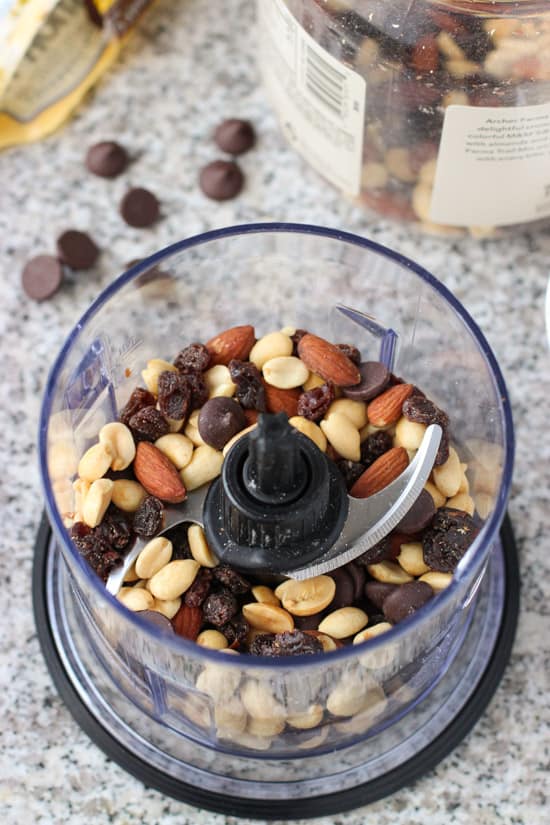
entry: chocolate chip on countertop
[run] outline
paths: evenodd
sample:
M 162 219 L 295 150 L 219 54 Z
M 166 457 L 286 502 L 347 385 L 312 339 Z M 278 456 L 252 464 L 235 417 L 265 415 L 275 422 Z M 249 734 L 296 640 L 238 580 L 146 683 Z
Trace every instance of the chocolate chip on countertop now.
M 200 172 L 199 181 L 200 186 L 204 194 L 208 197 L 215 200 L 222 201 L 236 197 L 242 189 L 244 184 L 244 176 L 240 168 L 236 163 L 231 161 L 217 160 L 204 167 Z
M 131 226 L 138 228 L 148 227 L 155 223 L 159 217 L 160 211 L 159 203 L 155 195 L 146 189 L 139 187 L 129 190 L 123 198 L 120 205 L 120 212 L 124 220 Z
M 94 174 L 106 178 L 113 178 L 119 175 L 126 169 L 129 159 L 126 150 L 119 144 L 113 141 L 103 141 L 94 145 L 88 150 L 85 161 L 87 169 Z
M 367 401 L 381 393 L 388 383 L 390 374 L 386 366 L 380 362 L 362 362 L 359 366 L 359 371 L 361 376 L 361 380 L 359 384 L 349 387 L 343 388 L 344 395 L 352 400 Z
M 254 145 L 256 137 L 252 124 L 248 121 L 235 118 L 224 120 L 216 129 L 214 135 L 214 140 L 221 150 L 233 155 L 238 155 L 247 151 Z
M 436 513 L 435 505 L 432 497 L 428 491 L 423 489 L 418 497 L 410 509 L 401 520 L 398 524 L 395 529 L 409 535 L 413 535 L 419 532 L 428 526 L 431 522 Z
M 397 586 L 396 589 L 385 598 L 383 604 L 383 612 L 387 619 L 394 624 L 404 620 L 430 600 L 434 594 L 433 590 L 426 582 L 418 581 L 411 581 L 404 584 Z
M 38 301 L 44 300 L 50 297 L 57 291 L 61 284 L 63 279 L 63 272 L 61 263 L 56 257 L 48 255 L 38 255 L 27 262 L 22 273 L 22 285 L 24 290 L 28 297 Z
M 99 253 L 99 249 L 91 237 L 86 233 L 76 230 L 67 230 L 61 234 L 57 240 L 57 250 L 60 261 L 73 270 L 85 270 L 91 268 L 97 260 Z

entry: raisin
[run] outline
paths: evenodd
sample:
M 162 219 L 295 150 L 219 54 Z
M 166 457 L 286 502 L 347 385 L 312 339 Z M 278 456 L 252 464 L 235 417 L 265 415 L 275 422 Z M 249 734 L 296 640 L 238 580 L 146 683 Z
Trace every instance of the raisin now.
M 120 413 L 119 417 L 121 422 L 128 426 L 131 417 L 145 407 L 151 406 L 155 406 L 156 400 L 152 393 L 143 388 L 137 387 L 132 393 L 128 401 Z
M 165 371 L 159 375 L 158 382 L 158 402 L 161 413 L 169 418 L 177 420 L 186 420 L 190 411 L 192 396 L 192 389 L 184 375 L 170 371 Z
M 190 587 L 187 590 L 184 597 L 185 604 L 191 607 L 200 607 L 203 603 L 209 594 L 212 580 L 212 572 L 207 568 L 201 568 Z
M 424 562 L 432 569 L 441 572 L 453 572 L 460 560 L 474 540 L 479 529 L 472 518 L 465 512 L 442 506 L 437 512 L 429 529 L 423 534 L 422 541 Z
M 382 431 L 370 434 L 361 446 L 361 460 L 366 469 L 393 446 L 393 440 L 389 433 Z
M 256 655 L 273 656 L 283 656 L 310 655 L 324 652 L 322 644 L 318 638 L 300 630 L 294 630 L 275 634 L 261 634 L 255 638 L 250 647 L 250 652 Z
M 390 536 L 388 535 L 354 560 L 364 566 L 379 563 L 379 562 L 393 558 L 393 550 Z
M 442 436 L 438 451 L 434 463 L 435 466 L 439 466 L 445 463 L 449 456 L 449 420 L 448 415 L 431 401 L 423 395 L 412 394 L 404 403 L 402 410 L 403 414 L 408 420 L 427 425 L 438 424 L 442 429 Z
M 233 359 L 229 363 L 229 369 L 232 381 L 236 384 L 237 388 L 235 394 L 236 398 L 244 408 L 255 409 L 261 412 L 265 412 L 266 408 L 265 390 L 263 384 L 262 377 L 256 366 L 250 362 Z
M 239 647 L 244 644 L 247 638 L 250 628 L 249 624 L 241 613 L 239 613 L 228 622 L 221 627 L 220 630 L 227 640 L 229 645 L 233 647 Z
M 308 332 L 307 330 L 303 329 L 296 329 L 295 333 L 291 336 L 290 336 L 293 343 L 293 347 L 292 356 L 298 356 L 298 345 L 300 341 Z
M 238 613 L 238 604 L 234 595 L 229 590 L 223 590 L 216 593 L 211 593 L 207 598 L 203 604 L 203 615 L 205 620 L 216 627 L 220 627 L 230 621 Z
M 90 528 L 81 522 L 77 522 L 71 528 L 70 535 L 79 553 L 100 578 L 106 581 L 111 571 L 121 564 L 121 554 L 111 547 L 97 528 Z
M 349 344 L 342 343 L 340 344 L 336 344 L 337 349 L 338 349 L 355 364 L 358 366 L 361 362 L 361 354 L 359 350 L 354 346 Z
M 147 496 L 134 513 L 132 526 L 135 533 L 142 537 L 147 538 L 154 536 L 159 532 L 163 524 L 164 518 L 164 508 L 162 502 L 157 498 L 153 496 Z
M 298 402 L 298 415 L 315 422 L 321 419 L 326 413 L 331 404 L 334 400 L 335 396 L 334 386 L 329 382 L 301 393 Z
M 191 410 L 198 409 L 204 405 L 208 399 L 209 394 L 207 386 L 202 374 L 198 373 L 186 373 L 184 376 L 191 393 Z
M 197 343 L 193 343 L 180 351 L 174 360 L 174 364 L 180 373 L 200 373 L 206 370 L 210 364 L 211 356 L 208 350 L 203 344 Z
M 225 564 L 220 564 L 212 570 L 213 577 L 222 585 L 235 595 L 243 594 L 249 591 L 251 586 L 249 582 L 239 573 L 231 567 Z
M 100 525 L 95 529 L 113 549 L 121 551 L 128 550 L 135 537 L 132 530 L 125 513 L 113 505 L 110 505 Z
M 348 492 L 355 482 L 365 470 L 366 466 L 364 464 L 344 459 L 342 459 L 336 462 L 337 466 L 343 476 Z
M 169 432 L 169 425 L 164 415 L 154 406 L 147 406 L 140 410 L 131 417 L 128 424 L 133 434 L 136 441 L 146 441 L 153 442 Z

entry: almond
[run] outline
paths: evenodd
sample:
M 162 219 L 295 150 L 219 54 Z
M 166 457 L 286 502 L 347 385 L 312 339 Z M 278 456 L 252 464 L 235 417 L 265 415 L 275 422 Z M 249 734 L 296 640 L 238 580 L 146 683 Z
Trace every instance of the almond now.
M 298 345 L 298 354 L 309 370 L 319 375 L 326 381 L 330 381 L 337 386 L 350 386 L 360 383 L 361 377 L 359 371 L 354 363 L 340 350 L 334 345 L 324 339 L 308 333 L 302 337 Z
M 183 501 L 186 497 L 186 489 L 175 466 L 159 449 L 149 442 L 140 442 L 137 446 L 133 468 L 137 479 L 149 494 L 169 503 L 177 503 Z
M 202 609 L 199 607 L 192 607 L 183 603 L 172 620 L 172 622 L 175 632 L 179 635 L 193 641 L 197 639 L 202 623 Z
M 394 447 L 389 450 L 379 458 L 360 476 L 352 487 L 350 493 L 351 496 L 359 498 L 365 498 L 378 492 L 393 481 L 405 470 L 409 463 L 407 451 L 401 447 Z
M 258 420 L 259 412 L 253 409 L 243 409 L 243 410 L 248 426 L 255 424 Z
M 368 404 L 367 411 L 369 423 L 376 427 L 385 427 L 398 421 L 401 416 L 403 403 L 413 392 L 413 385 L 409 384 L 396 384 L 383 392 Z
M 206 343 L 206 347 L 211 355 L 210 366 L 222 364 L 227 366 L 231 360 L 235 359 L 240 360 L 246 360 L 255 342 L 255 331 L 253 326 L 249 325 L 242 325 L 230 328 L 220 333 Z
M 297 415 L 298 406 L 298 402 L 301 393 L 299 389 L 295 388 L 291 389 L 281 389 L 269 384 L 264 381 L 265 394 L 267 411 L 271 413 L 285 412 L 289 418 Z

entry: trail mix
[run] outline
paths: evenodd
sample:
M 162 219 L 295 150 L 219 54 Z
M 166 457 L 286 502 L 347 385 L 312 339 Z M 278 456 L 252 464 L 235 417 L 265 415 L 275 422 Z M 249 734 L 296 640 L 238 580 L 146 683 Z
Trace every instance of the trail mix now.
M 389 218 L 418 222 L 426 231 L 460 233 L 458 227 L 435 224 L 430 216 L 431 203 L 444 120 L 449 106 L 490 107 L 499 118 L 499 109 L 547 103 L 550 74 L 550 17 L 548 5 L 541 0 L 529 4 L 438 0 L 417 0 L 407 3 L 391 3 L 386 0 L 369 0 L 363 3 L 285 1 L 285 5 L 308 35 L 346 68 L 351 69 L 366 80 L 365 116 L 362 136 L 363 149 L 360 203 Z M 495 225 L 467 226 L 469 233 L 477 237 L 496 234 Z M 329 83 L 325 107 L 335 103 L 337 92 Z
M 68 531 L 78 551 L 103 581 L 120 563 L 138 537 L 147 540 L 116 597 L 130 610 L 140 612 L 168 629 L 205 647 L 266 656 L 292 656 L 333 650 L 345 644 L 365 642 L 404 620 L 450 583 L 454 569 L 476 536 L 481 522 L 475 513 L 464 465 L 451 443 L 449 417 L 417 387 L 393 375 L 382 363 L 363 361 L 360 352 L 349 344 L 334 344 L 307 331 L 287 328 L 257 338 L 252 325 L 229 328 L 205 343 L 190 343 L 169 362 L 159 358 L 150 360 L 141 374 L 145 386 L 135 388 L 116 421 L 103 425 L 95 443 L 81 457 L 74 486 L 76 501 Z M 184 502 L 188 492 L 207 484 L 220 474 L 224 458 L 235 442 L 256 426 L 258 414 L 285 412 L 291 425 L 308 437 L 337 464 L 351 497 L 368 498 L 396 479 L 412 459 L 429 424 L 440 424 L 443 435 L 430 479 L 410 511 L 389 535 L 357 559 L 328 574 L 301 581 L 286 579 L 273 588 L 218 561 L 209 547 L 201 525 L 181 524 L 162 536 L 165 504 Z

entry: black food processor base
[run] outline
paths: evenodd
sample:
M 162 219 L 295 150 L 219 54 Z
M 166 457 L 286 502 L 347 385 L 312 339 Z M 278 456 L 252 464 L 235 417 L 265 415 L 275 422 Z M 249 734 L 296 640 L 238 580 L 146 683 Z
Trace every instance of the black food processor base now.
M 476 603 L 474 615 L 459 653 L 437 686 L 423 701 L 386 731 L 365 743 L 364 759 L 348 770 L 337 753 L 327 755 L 336 770 L 335 775 L 301 782 L 240 781 L 225 777 L 213 777 L 210 773 L 173 759 L 151 743 L 149 752 L 143 754 L 143 739 L 113 718 L 106 716 L 92 681 L 87 683 L 89 675 L 70 650 L 70 629 L 63 591 L 64 565 L 45 516 L 36 540 L 33 574 L 33 600 L 36 625 L 43 653 L 57 690 L 76 721 L 98 747 L 123 768 L 147 785 L 166 795 L 198 807 L 229 815 L 269 820 L 305 818 L 335 814 L 373 802 L 401 789 L 437 765 L 470 731 L 482 714 L 497 688 L 509 658 L 516 628 L 519 604 L 519 575 L 517 551 L 510 520 L 506 517 L 492 552 Z M 379 740 L 383 757 L 372 762 L 373 744 Z M 181 781 L 181 773 L 192 781 Z

